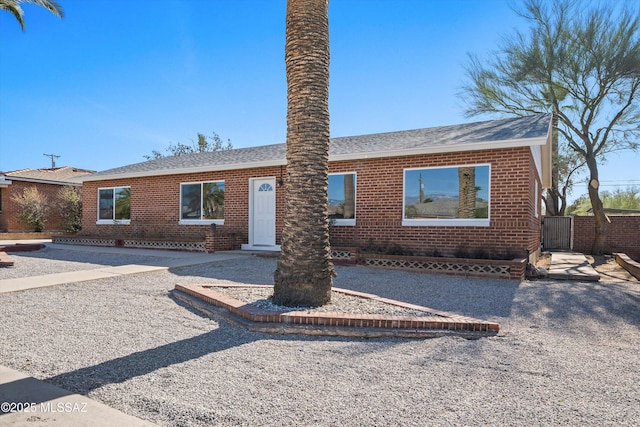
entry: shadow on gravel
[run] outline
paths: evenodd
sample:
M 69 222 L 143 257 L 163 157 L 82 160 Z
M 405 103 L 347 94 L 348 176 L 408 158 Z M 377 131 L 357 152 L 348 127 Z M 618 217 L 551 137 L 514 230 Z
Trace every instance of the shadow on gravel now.
M 336 266 L 337 276 L 334 280 L 334 286 L 345 289 L 369 293 L 396 300 L 481 319 L 492 319 L 498 317 L 508 317 L 511 312 L 515 295 L 519 288 L 521 282 L 513 280 L 474 278 L 433 274 L 359 266 Z M 203 265 L 170 269 L 171 273 L 181 277 L 181 284 L 188 283 L 192 284 L 203 283 L 197 279 L 202 278 L 233 281 L 237 283 L 273 285 L 273 273 L 276 267 L 276 259 L 252 257 L 245 259 L 233 260 Z
M 148 263 L 152 265 L 155 261 L 157 264 L 159 258 L 141 255 L 119 254 L 110 253 L 108 254 L 101 254 L 97 252 L 89 251 L 86 252 L 75 250 L 56 249 L 46 247 L 36 251 L 13 253 L 21 257 L 37 259 L 45 259 L 49 261 L 61 261 L 79 263 L 85 263 L 95 265 L 116 266 L 132 264 L 144 264 Z
M 186 362 L 200 357 L 254 341 L 249 334 L 240 337 L 236 334 L 230 333 L 229 328 L 221 327 L 209 332 L 190 338 L 134 353 L 98 364 L 47 378 L 46 381 L 69 390 L 74 393 L 85 394 L 105 385 L 120 383 L 136 377 L 145 375 L 165 367 Z
M 247 331 L 240 327 L 232 324 L 222 317 L 216 317 L 219 327 L 215 330 L 186 339 L 173 342 L 160 346 L 137 352 L 95 365 L 82 368 L 47 378 L 45 381 L 74 393 L 85 395 L 92 391 L 105 385 L 121 383 L 134 378 L 145 375 L 166 367 L 190 361 L 200 357 L 264 339 L 304 341 L 309 340 L 345 341 L 342 337 L 307 337 L 295 335 L 279 336 Z M 201 317 L 208 317 L 199 311 L 181 302 L 170 296 L 177 304 Z M 402 341 L 388 338 L 385 347 Z M 238 329 L 245 332 L 238 334 Z
M 614 323 L 621 321 L 640 327 L 640 288 L 634 287 L 635 283 L 613 283 L 536 281 L 537 286 L 527 289 L 521 296 L 524 302 L 518 305 L 518 315 L 531 316 L 544 312 L 544 317 L 555 320 L 561 320 L 567 322 L 573 319 L 592 319 L 606 325 L 615 326 Z

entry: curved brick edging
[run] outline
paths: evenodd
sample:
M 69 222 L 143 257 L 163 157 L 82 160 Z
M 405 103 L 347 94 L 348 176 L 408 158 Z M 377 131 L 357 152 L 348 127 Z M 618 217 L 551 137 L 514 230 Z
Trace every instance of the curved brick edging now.
M 5 252 L 18 252 L 33 251 L 42 249 L 46 246 L 44 244 L 34 243 L 33 244 L 29 243 L 22 244 L 21 242 L 16 244 L 8 245 L 3 245 L 5 246 L 0 245 L 0 251 Z
M 637 279 L 640 279 L 640 263 L 633 260 L 624 253 L 613 253 L 614 256 L 617 263 Z
M 295 311 L 271 311 L 262 309 L 214 291 L 216 286 L 230 287 L 230 284 L 218 285 L 179 285 L 175 286 L 174 295 L 182 301 L 208 313 L 214 311 L 252 330 L 269 333 L 364 337 L 405 337 L 422 338 L 449 335 L 455 335 L 473 338 L 496 335 L 500 329 L 498 324 L 435 310 L 420 306 L 383 298 L 375 295 L 334 288 L 333 291 L 363 298 L 371 298 L 385 303 L 428 313 L 428 316 L 397 316 Z M 235 285 L 239 287 L 252 287 L 268 285 Z M 219 310 L 210 310 L 215 307 Z
M 6 252 L 2 251 L 0 251 L 0 267 L 10 267 L 14 265 L 14 261 L 13 260 Z
M 46 246 L 43 244 L 14 244 L 12 245 L 6 245 L 0 246 L 0 267 L 9 267 L 14 265 L 14 261 L 6 252 L 18 252 L 33 251 L 41 249 Z

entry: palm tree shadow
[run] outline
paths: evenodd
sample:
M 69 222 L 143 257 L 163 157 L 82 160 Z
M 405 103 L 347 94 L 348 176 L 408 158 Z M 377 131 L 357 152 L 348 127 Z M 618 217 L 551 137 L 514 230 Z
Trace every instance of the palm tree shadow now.
M 297 335 L 277 336 L 259 332 L 245 331 L 237 333 L 242 327 L 234 324 L 221 316 L 206 314 L 191 306 L 179 300 L 169 293 L 168 297 L 172 299 L 177 305 L 201 317 L 213 318 L 220 324 L 216 329 L 196 336 L 137 352 L 97 364 L 61 374 L 48 378 L 45 381 L 72 392 L 85 395 L 105 385 L 121 383 L 134 378 L 148 374 L 163 368 L 197 359 L 203 356 L 240 346 L 267 338 L 281 340 L 314 340 L 345 341 L 342 337 L 308 337 Z M 55 396 L 60 397 L 65 394 Z
M 46 381 L 80 394 L 86 394 L 104 385 L 121 383 L 136 377 L 142 376 L 172 365 L 178 364 L 233 347 L 245 344 L 253 340 L 245 337 L 230 339 L 228 331 L 223 328 L 218 328 L 209 332 L 189 338 L 134 353 L 91 366 L 64 373 L 47 379 Z

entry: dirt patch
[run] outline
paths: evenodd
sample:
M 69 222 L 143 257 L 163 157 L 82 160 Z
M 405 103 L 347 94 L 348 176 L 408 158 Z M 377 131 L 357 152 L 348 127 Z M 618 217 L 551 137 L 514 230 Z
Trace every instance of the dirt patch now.
M 639 281 L 616 262 L 613 256 L 606 255 L 604 256 L 596 256 L 586 255 L 587 259 L 594 268 L 601 276 L 600 282 L 622 281 L 637 282 Z
M 552 256 L 550 252 L 542 252 L 535 266 L 539 268 L 539 267 L 543 267 L 544 268 L 548 271 L 550 267 L 551 262 L 551 258 Z

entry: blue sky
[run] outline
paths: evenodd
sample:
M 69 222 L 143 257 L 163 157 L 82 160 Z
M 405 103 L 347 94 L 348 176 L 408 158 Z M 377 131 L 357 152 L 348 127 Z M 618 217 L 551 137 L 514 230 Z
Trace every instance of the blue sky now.
M 285 142 L 286 129 L 286 83 L 284 62 L 285 0 L 60 0 L 66 15 L 62 21 L 40 7 L 24 4 L 26 30 L 22 32 L 12 15 L 0 12 L 0 171 L 51 166 L 44 153 L 60 155 L 56 165 L 102 170 L 142 161 L 153 150 L 164 152 L 169 143 L 190 143 L 198 132 L 209 135 L 216 131 L 224 140 L 230 139 L 235 148 Z M 504 0 L 334 0 L 330 2 L 330 37 L 331 47 L 330 108 L 332 136 L 346 136 L 463 123 L 487 118 L 465 118 L 461 100 L 456 96 L 462 84 L 467 53 L 483 54 L 495 48 L 501 38 L 523 23 Z M 620 156 L 612 155 L 600 173 L 604 185 L 640 181 L 636 170 L 640 155 L 626 153 Z

